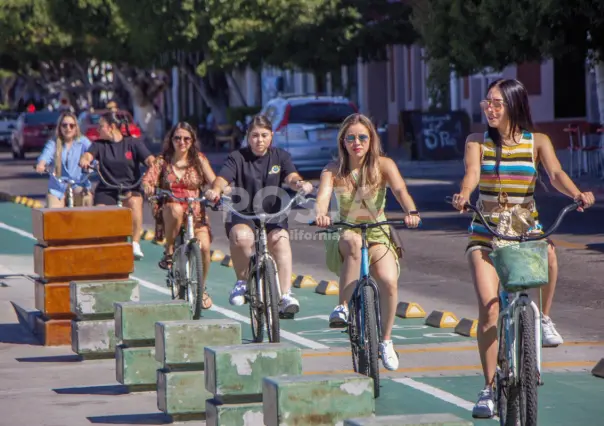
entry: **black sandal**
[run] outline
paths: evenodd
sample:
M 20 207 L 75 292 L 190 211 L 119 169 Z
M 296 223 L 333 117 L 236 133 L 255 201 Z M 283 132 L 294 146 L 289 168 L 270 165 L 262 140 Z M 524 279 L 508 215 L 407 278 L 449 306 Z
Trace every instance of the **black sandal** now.
M 158 265 L 161 269 L 167 270 L 171 269 L 173 262 L 173 255 L 164 253 L 164 254 Z

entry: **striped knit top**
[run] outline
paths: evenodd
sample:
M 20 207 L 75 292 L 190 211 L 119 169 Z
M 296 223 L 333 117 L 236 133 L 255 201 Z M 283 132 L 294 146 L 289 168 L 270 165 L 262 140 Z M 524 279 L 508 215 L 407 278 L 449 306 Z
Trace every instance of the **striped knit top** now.
M 481 164 L 481 176 L 479 186 L 479 199 L 484 201 L 497 203 L 500 192 L 508 194 L 508 205 L 523 204 L 533 201 L 533 196 L 537 179 L 537 171 L 534 159 L 534 138 L 532 133 L 524 131 L 518 145 L 508 147 L 503 145 L 498 177 L 496 171 L 496 146 L 485 131 Z

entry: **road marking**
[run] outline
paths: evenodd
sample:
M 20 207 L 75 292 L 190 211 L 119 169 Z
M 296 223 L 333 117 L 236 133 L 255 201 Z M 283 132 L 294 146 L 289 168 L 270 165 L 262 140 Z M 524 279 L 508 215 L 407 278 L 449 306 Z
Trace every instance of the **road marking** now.
M 392 379 L 393 381 L 407 386 L 433 396 L 447 402 L 469 411 L 473 411 L 474 404 L 472 403 L 440 389 L 414 380 L 410 378 L 401 378 L 399 379 Z
M 396 348 L 396 352 L 400 354 L 405 353 L 409 354 L 412 353 L 422 353 L 445 352 L 473 351 L 477 350 L 477 346 L 455 346 L 453 347 L 439 347 L 425 348 L 403 349 Z M 306 357 L 325 357 L 348 356 L 352 355 L 350 351 L 339 351 L 341 352 L 333 351 L 335 352 L 311 353 L 305 353 L 301 356 Z
M 557 246 L 573 249 L 588 249 L 588 246 L 585 244 L 575 243 L 569 242 L 562 240 L 556 239 L 552 239 L 552 241 L 556 247 Z
M 309 316 L 305 317 L 295 318 L 295 321 L 300 321 L 312 319 L 323 319 L 321 320 L 329 321 L 329 316 L 327 315 L 312 315 L 314 316 Z
M 281 329 L 280 335 L 287 340 L 289 340 L 303 346 L 313 349 L 329 349 L 329 347 L 320 343 L 305 338 L 293 333 Z M 248 324 L 250 324 L 250 319 L 231 310 L 214 305 L 209 309 L 215 311 L 229 318 Z M 171 291 L 166 288 L 162 287 L 140 278 L 131 275 L 131 278 L 138 280 L 141 285 L 157 292 L 164 294 L 171 295 Z M 12 232 L 27 238 L 34 240 L 37 240 L 32 234 L 21 229 L 9 225 L 3 222 L 0 222 L 0 228 L 5 229 Z

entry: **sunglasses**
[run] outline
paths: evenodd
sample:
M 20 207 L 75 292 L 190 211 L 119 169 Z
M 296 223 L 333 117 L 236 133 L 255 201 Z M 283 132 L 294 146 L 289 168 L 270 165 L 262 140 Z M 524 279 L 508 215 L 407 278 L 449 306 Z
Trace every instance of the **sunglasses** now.
M 76 124 L 72 123 L 61 123 L 61 127 L 65 129 L 69 128 L 70 129 L 74 129 L 76 126 Z
M 495 111 L 500 111 L 503 107 L 503 106 L 507 104 L 501 100 L 496 99 L 494 100 L 486 99 L 480 102 L 480 107 L 484 110 L 488 109 L 490 107 Z
M 172 140 L 176 142 L 180 142 L 182 140 L 186 143 L 190 143 L 192 140 L 192 138 L 187 136 L 185 137 L 178 136 L 174 136 L 173 135 Z
M 348 143 L 353 143 L 358 139 L 360 143 L 365 143 L 369 141 L 369 136 L 364 134 L 360 134 L 362 135 L 348 135 L 345 137 L 345 141 Z

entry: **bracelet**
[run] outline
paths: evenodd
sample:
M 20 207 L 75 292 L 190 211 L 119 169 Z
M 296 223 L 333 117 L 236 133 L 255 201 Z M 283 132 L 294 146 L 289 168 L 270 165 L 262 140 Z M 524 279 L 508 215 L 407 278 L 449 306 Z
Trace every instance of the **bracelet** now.
M 417 210 L 413 210 L 413 211 L 408 212 L 408 215 L 419 216 L 420 216 L 419 212 Z

